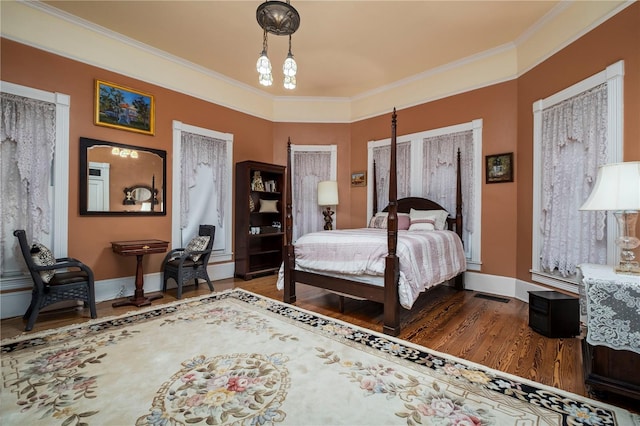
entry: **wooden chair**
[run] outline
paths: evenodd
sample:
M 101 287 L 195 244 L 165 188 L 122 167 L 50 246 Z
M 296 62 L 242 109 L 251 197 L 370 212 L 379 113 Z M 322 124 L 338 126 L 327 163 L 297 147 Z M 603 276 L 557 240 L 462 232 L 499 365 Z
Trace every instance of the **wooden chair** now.
M 193 279 L 197 288 L 199 278 L 206 281 L 211 292 L 213 292 L 214 288 L 208 275 L 207 268 L 208 263 L 212 250 L 215 233 L 215 226 L 211 225 L 199 225 L 199 236 L 208 236 L 209 239 L 204 250 L 190 250 L 188 244 L 186 248 L 179 248 L 169 251 L 162 262 L 163 276 L 163 292 L 166 292 L 167 286 L 167 282 L 169 278 L 173 278 L 177 285 L 177 299 L 181 299 L 183 283 Z
M 28 321 L 25 330 L 30 331 L 33 327 L 40 310 L 51 304 L 67 300 L 80 300 L 90 307 L 91 318 L 97 318 L 95 299 L 94 278 L 92 270 L 86 265 L 74 258 L 55 258 L 51 255 L 51 264 L 38 265 L 34 259 L 35 253 L 32 253 L 32 249 L 27 242 L 25 230 L 15 230 L 14 234 L 18 239 L 21 251 L 34 283 L 31 302 L 23 318 Z M 34 245 L 33 250 L 39 249 Z M 48 275 L 47 279 L 42 277 Z

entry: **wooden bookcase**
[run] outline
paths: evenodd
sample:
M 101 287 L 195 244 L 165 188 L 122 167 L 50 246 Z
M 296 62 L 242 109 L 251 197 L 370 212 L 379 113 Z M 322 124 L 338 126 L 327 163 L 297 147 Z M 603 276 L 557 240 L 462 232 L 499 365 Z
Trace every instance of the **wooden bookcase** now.
M 284 203 L 285 167 L 277 165 L 252 161 L 236 162 L 235 232 L 235 276 L 247 280 L 251 280 L 254 276 L 277 272 L 283 260 L 284 230 Z M 260 174 L 265 189 L 256 188 L 251 185 L 256 171 Z M 280 228 L 273 226 L 275 222 L 280 223 Z

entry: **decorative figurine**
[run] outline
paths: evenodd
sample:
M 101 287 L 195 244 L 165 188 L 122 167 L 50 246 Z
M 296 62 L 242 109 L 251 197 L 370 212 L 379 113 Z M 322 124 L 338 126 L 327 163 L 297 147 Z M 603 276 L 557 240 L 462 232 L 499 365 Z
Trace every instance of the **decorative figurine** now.
M 331 230 L 333 229 L 332 224 L 332 215 L 335 213 L 329 209 L 331 208 L 327 206 L 326 210 L 323 210 L 324 220 L 325 221 L 324 230 Z
M 265 189 L 263 181 L 261 176 L 260 171 L 254 171 L 253 179 L 251 183 L 251 189 L 254 191 L 264 191 Z
M 135 205 L 135 201 L 133 198 L 132 189 L 134 188 L 125 188 L 124 190 L 125 194 L 125 198 L 123 201 L 123 205 Z

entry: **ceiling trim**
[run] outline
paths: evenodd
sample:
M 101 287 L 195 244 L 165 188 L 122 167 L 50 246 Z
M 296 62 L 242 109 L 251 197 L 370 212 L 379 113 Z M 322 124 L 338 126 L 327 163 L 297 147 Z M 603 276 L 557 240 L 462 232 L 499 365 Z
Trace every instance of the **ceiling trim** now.
M 633 3 L 633 0 L 614 2 L 561 2 L 515 41 L 450 63 L 373 90 L 351 97 L 340 98 L 275 96 L 145 44 L 129 38 L 40 2 L 0 2 L 3 14 L 2 36 L 52 53 L 157 85 L 260 118 L 277 122 L 349 123 L 386 113 L 394 106 L 401 109 L 517 78 L 524 73 Z M 527 58 L 524 52 L 551 24 L 563 26 L 570 34 L 563 34 L 564 39 L 543 40 L 546 44 L 540 57 Z M 570 8 L 576 8 L 592 21 L 587 24 L 578 21 L 563 25 L 563 16 Z M 519 67 L 525 59 L 530 62 L 524 71 Z M 120 57 L 129 54 L 130 60 Z M 89 50 L 86 45 L 92 43 Z

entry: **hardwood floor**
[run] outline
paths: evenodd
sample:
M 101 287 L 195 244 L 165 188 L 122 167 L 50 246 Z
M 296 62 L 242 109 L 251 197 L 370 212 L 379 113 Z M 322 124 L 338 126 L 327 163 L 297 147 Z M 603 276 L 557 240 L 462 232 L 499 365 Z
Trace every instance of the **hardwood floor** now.
M 401 310 L 402 333 L 397 337 L 417 344 L 498 370 L 569 391 L 581 395 L 588 395 L 584 385 L 580 340 L 576 338 L 550 339 L 539 334 L 528 328 L 528 304 L 516 299 L 509 299 L 508 303 L 476 297 L 477 293 L 472 291 L 457 291 L 450 287 L 440 286 L 419 298 L 411 311 Z M 297 285 L 297 306 L 315 312 L 380 332 L 382 328 L 382 305 L 371 302 L 346 299 L 343 314 L 338 309 L 338 295 L 304 285 Z M 220 291 L 232 288 L 239 288 L 282 301 L 282 293 L 276 289 L 274 275 L 247 280 L 229 279 L 214 282 L 215 291 Z M 31 333 L 52 328 L 73 324 L 90 319 L 88 309 L 68 308 L 40 314 Z M 2 339 L 23 333 L 24 327 L 23 320 L 19 317 L 2 320 L 0 326 Z M 135 310 L 132 306 L 113 308 L 112 301 L 98 303 L 98 317 L 103 318 Z M 182 299 L 209 293 L 206 284 L 201 284 L 197 289 L 192 286 L 184 287 Z M 637 402 L 621 399 L 611 399 L 606 402 L 638 412 Z M 175 301 L 175 289 L 168 291 L 163 298 L 153 301 L 154 305 Z

